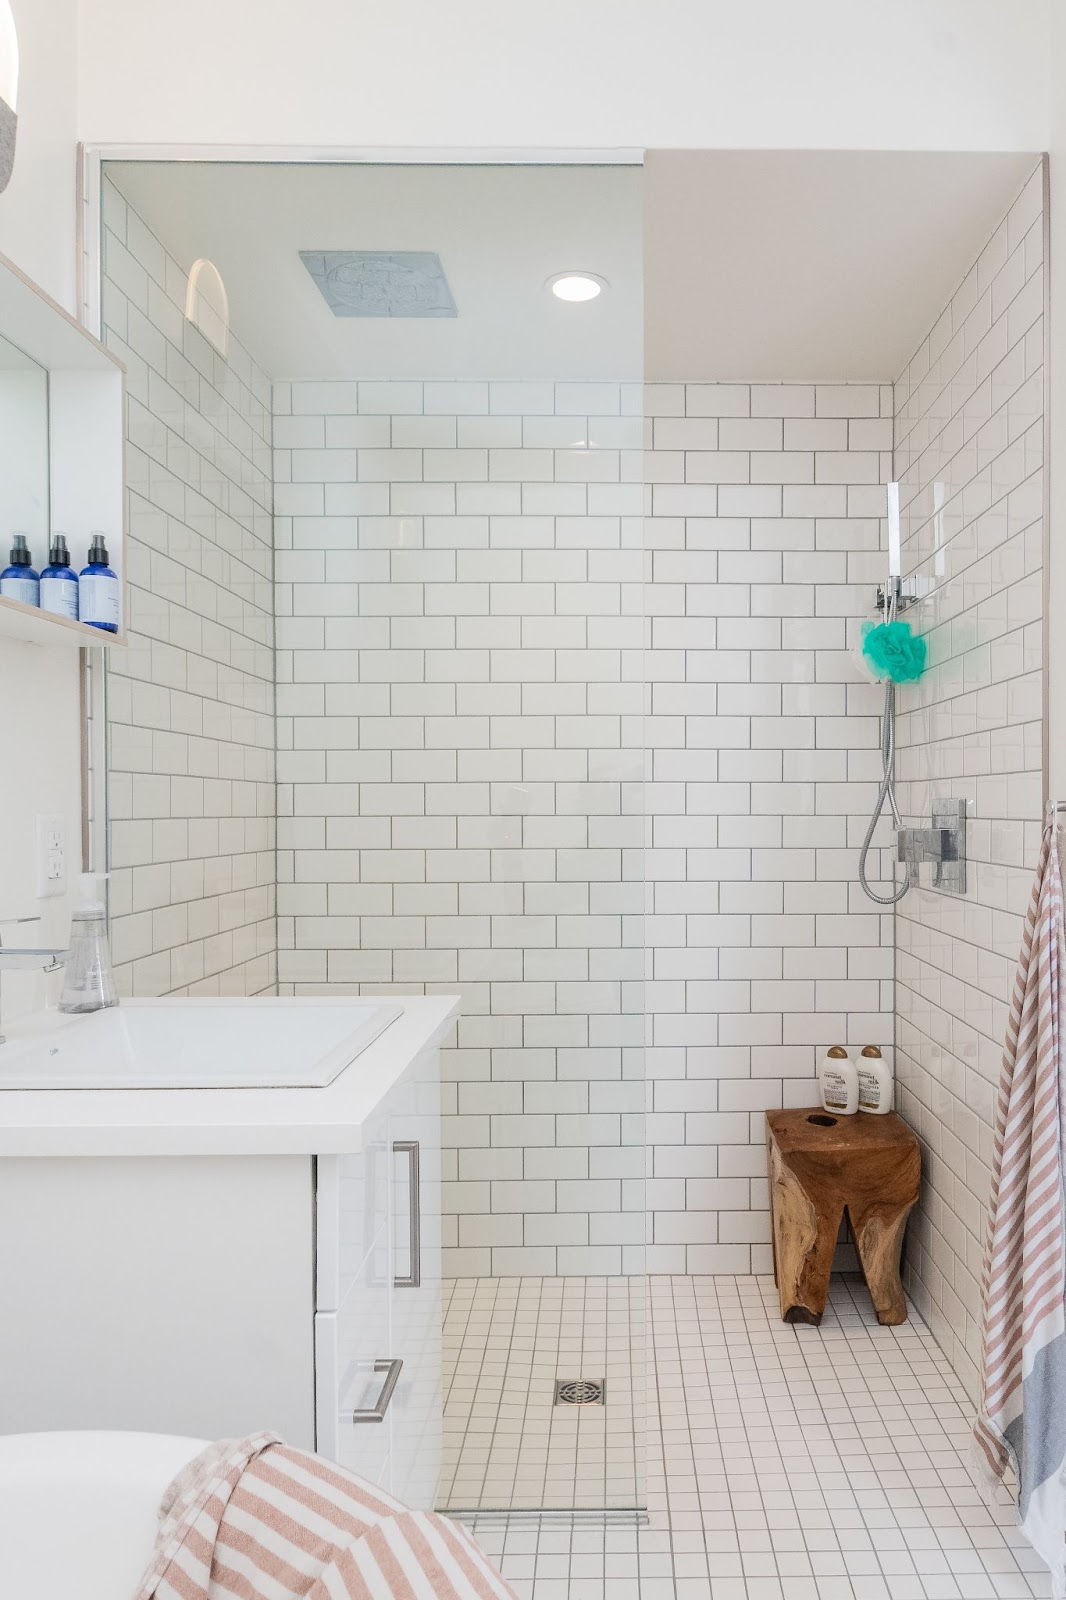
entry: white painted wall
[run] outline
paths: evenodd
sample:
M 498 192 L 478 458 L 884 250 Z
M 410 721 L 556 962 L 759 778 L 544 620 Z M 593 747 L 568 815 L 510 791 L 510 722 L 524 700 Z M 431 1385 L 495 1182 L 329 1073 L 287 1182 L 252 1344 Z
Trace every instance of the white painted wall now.
M 17 366 L 17 355 L 9 366 L 0 366 L 0 541 L 0 551 L 6 563 L 6 540 L 10 529 L 26 532 L 31 548 L 43 556 L 49 533 L 48 403 L 46 374 L 41 367 Z
M 20 687 L 0 697 L 0 773 L 0 835 L 5 841 L 5 865 L 0 881 L 0 921 L 44 913 L 41 924 L 19 929 L 0 927 L 0 939 L 7 943 L 64 944 L 69 928 L 68 899 L 36 900 L 35 817 L 40 812 L 61 813 L 66 822 L 69 882 L 80 868 L 80 762 L 77 652 L 6 642 L 0 646 L 0 683 Z M 0 251 L 70 309 L 75 301 L 76 0 L 12 0 L 21 53 L 17 158 L 10 186 L 0 197 Z M 58 980 L 22 973 L 5 975 L 0 1003 L 0 1025 L 18 1011 L 35 1006 Z M 8 527 L 0 527 L 0 553 L 6 557 Z
M 706 0 L 538 0 L 455 0 L 447 6 L 417 0 L 402 6 L 323 0 L 304 8 L 285 0 L 184 0 L 180 28 L 160 28 L 158 7 L 135 0 L 79 0 L 79 129 L 86 140 L 448 146 L 597 146 L 1035 150 L 1046 147 L 1049 0 L 823 0 L 800 7 L 788 0 L 706 4 Z
M 0 250 L 68 309 L 73 309 L 75 290 L 75 176 L 77 84 L 77 0 L 12 0 L 20 50 L 19 117 L 15 167 L 9 187 L 0 197 Z

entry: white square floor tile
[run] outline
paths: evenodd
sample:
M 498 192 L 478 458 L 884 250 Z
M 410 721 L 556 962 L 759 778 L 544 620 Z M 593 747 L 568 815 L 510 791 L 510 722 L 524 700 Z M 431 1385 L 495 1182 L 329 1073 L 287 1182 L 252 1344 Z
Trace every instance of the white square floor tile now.
M 968 1465 L 971 1411 L 963 1388 L 917 1313 L 898 1329 L 878 1326 L 861 1278 L 836 1277 L 820 1329 L 782 1324 L 772 1277 L 658 1277 L 648 1279 L 466 1279 L 449 1285 L 446 1322 L 446 1509 L 467 1511 L 475 1534 L 523 1600 L 1043 1600 L 1051 1591 L 1040 1563 L 1015 1530 L 1013 1507 L 1004 1494 L 990 1507 L 979 1494 Z M 608 1406 L 560 1415 L 550 1399 L 558 1361 L 566 1362 L 565 1376 L 609 1377 Z M 638 1524 L 609 1510 L 644 1503 L 648 1521 Z M 549 1495 L 573 1517 L 533 1516 Z M 497 1380 L 486 1402 L 486 1369 L 495 1362 Z M 618 1410 L 608 1422 L 612 1381 Z
M 444 1335 L 445 1431 L 440 1507 L 467 1511 L 511 1509 L 604 1510 L 613 1507 L 631 1509 L 644 1503 L 646 1360 L 644 1332 L 646 1293 L 642 1278 L 459 1279 L 447 1285 Z M 556 1378 L 605 1380 L 606 1404 L 567 1407 L 554 1404 Z

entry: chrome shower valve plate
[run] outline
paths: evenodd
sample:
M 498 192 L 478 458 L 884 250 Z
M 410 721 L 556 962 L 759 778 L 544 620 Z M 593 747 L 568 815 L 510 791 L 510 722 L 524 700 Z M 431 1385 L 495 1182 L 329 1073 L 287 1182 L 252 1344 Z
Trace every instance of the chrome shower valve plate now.
M 966 865 L 966 838 L 967 804 L 964 798 L 938 797 L 932 800 L 932 826 L 928 828 L 901 828 L 897 830 L 897 858 L 916 869 L 921 863 L 932 862 L 932 875 L 929 887 L 950 894 L 965 895 L 967 886 Z

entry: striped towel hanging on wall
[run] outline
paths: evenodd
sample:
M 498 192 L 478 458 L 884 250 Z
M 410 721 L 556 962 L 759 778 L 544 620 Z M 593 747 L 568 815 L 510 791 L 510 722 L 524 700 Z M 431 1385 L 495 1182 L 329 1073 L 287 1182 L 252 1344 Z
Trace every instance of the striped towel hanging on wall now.
M 982 1398 L 975 1429 L 979 1463 L 998 1481 L 1012 1464 L 1019 1480 L 1019 1527 L 1051 1569 L 1054 1600 L 1066 1598 L 1066 1218 L 1064 1211 L 1064 1110 L 1064 980 L 1066 976 L 1062 880 L 1053 808 L 1045 824 L 1039 864 L 1029 903 L 1006 1037 L 997 1108 L 989 1223 L 982 1284 L 983 1314 Z

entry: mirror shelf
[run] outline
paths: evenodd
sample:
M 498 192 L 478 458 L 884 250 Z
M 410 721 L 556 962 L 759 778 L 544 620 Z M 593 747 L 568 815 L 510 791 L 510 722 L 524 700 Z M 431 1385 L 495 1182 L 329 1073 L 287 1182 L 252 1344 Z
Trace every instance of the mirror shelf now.
M 24 642 L 72 648 L 107 648 L 125 644 L 125 634 L 112 634 L 86 623 L 71 620 L 7 597 L 0 596 L 0 637 Z

